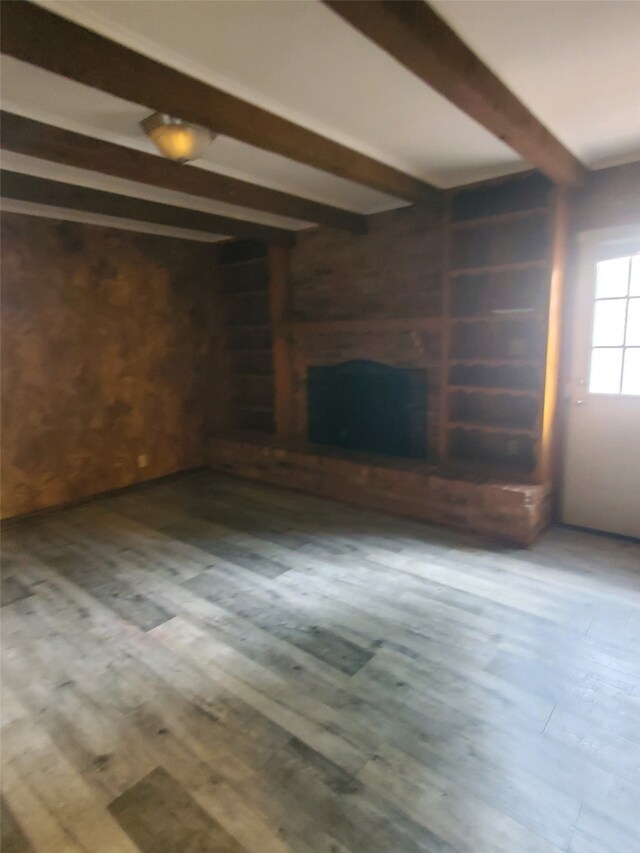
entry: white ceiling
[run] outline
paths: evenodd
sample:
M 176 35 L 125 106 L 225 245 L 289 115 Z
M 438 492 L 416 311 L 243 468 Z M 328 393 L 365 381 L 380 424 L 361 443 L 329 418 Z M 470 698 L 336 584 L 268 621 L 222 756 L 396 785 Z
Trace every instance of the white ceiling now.
M 468 45 L 517 95 L 540 120 L 586 165 L 597 168 L 640 159 L 640 2 L 633 0 L 514 0 L 510 2 L 470 2 L 466 0 L 436 0 L 432 4 Z
M 40 4 L 108 37 L 442 188 L 528 168 L 519 157 L 316 0 L 125 0 L 51 0 Z M 433 4 L 467 42 L 555 134 L 589 166 L 640 159 L 640 63 L 637 59 L 640 40 L 640 2 L 445 2 Z M 153 152 L 138 123 L 149 111 L 3 56 L 2 61 L 2 100 L 5 109 L 93 136 Z M 195 165 L 352 210 L 369 213 L 402 205 L 402 201 L 230 139 L 218 137 Z M 304 227 L 304 223 L 154 188 L 4 153 L 5 167 L 288 228 Z

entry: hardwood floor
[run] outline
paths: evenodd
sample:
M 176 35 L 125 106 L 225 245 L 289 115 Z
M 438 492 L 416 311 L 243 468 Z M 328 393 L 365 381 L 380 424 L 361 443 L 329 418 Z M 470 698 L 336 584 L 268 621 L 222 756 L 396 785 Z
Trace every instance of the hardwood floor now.
M 640 545 L 565 529 L 553 529 L 531 551 L 495 550 L 476 539 L 201 471 L 18 523 L 3 534 L 3 698 L 2 851 L 50 853 L 195 853 L 221 851 L 325 853 L 638 853 L 640 841 Z

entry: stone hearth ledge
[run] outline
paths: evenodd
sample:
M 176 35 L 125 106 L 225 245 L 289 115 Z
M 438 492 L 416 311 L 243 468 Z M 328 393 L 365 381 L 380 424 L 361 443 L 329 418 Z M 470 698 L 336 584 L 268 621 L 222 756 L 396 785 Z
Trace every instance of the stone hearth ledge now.
M 550 522 L 551 484 L 535 485 L 504 480 L 444 474 L 432 465 L 419 460 L 393 458 L 280 441 L 270 436 L 235 433 L 215 436 L 209 442 L 208 462 L 211 469 L 371 509 L 442 525 L 513 545 L 529 547 Z

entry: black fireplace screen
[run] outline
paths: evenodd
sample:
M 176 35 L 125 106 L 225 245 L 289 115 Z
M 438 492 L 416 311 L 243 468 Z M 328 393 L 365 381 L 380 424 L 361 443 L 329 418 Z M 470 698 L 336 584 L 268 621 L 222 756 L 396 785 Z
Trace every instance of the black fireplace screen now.
M 396 456 L 421 458 L 426 456 L 427 374 L 423 369 L 396 368 L 373 361 L 355 360 L 329 366 L 313 366 L 308 368 L 308 408 L 309 442 Z

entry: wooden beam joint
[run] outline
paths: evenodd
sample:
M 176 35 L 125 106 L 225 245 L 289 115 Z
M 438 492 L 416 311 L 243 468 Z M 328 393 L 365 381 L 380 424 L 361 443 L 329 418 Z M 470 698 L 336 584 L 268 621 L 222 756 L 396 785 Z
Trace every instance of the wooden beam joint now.
M 578 160 L 529 110 L 462 40 L 448 24 L 423 0 L 322 0 L 328 7 L 457 107 L 492 133 L 555 182 L 572 186 L 580 185 L 586 179 L 587 171 Z
M 213 200 L 358 233 L 364 233 L 367 227 L 366 216 L 299 197 L 200 168 L 175 163 L 165 158 L 60 128 L 4 111 L 0 111 L 1 134 L 0 147 L 5 150 L 170 190 Z
M 218 133 L 402 199 L 428 204 L 440 202 L 442 193 L 425 182 L 308 129 L 152 59 L 24 0 L 0 3 L 1 23 L 0 48 L 3 53 L 46 70 L 128 101 L 196 123 Z
M 5 198 L 128 219 L 212 234 L 245 237 L 249 237 L 282 246 L 293 246 L 297 240 L 295 232 L 247 222 L 217 215 L 91 188 L 80 186 L 3 169 L 0 173 L 0 194 Z

